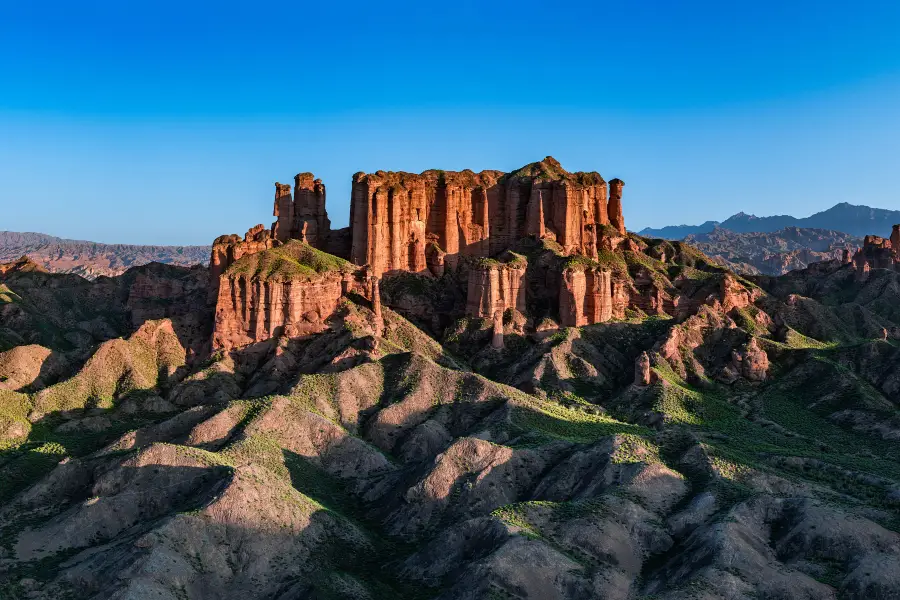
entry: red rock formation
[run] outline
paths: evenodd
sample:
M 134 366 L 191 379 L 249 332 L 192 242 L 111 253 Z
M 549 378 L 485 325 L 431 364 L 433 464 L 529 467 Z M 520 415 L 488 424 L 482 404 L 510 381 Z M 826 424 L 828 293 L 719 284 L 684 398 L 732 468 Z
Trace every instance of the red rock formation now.
M 736 350 L 732 352 L 732 367 L 734 371 L 750 381 L 763 381 L 767 378 L 769 366 L 769 361 L 766 352 L 760 347 L 756 338 L 752 338 L 743 350 Z
M 441 277 L 448 267 L 456 273 L 462 258 L 487 259 L 473 262 L 468 270 L 467 314 L 487 319 L 510 308 L 525 313 L 525 258 L 510 254 L 500 261 L 491 259 L 511 249 L 525 235 L 557 241 L 563 253 L 597 257 L 600 251 L 617 249 L 625 233 L 621 201 L 622 181 L 613 179 L 611 198 L 607 199 L 608 184 L 596 173 L 569 173 L 551 156 L 510 173 L 495 171 L 426 171 L 420 174 L 397 172 L 356 173 L 353 178 L 351 198 L 351 223 L 349 229 L 332 232 L 325 208 L 325 186 L 310 173 L 296 175 L 293 196 L 289 185 L 276 184 L 272 230 L 256 225 L 242 239 L 235 235 L 219 237 L 214 243 L 210 262 L 211 298 L 217 300 L 216 347 L 234 347 L 276 335 L 294 335 L 319 329 L 338 299 L 351 286 L 345 278 L 325 277 L 305 282 L 248 279 L 244 276 L 225 275 L 230 266 L 242 258 L 297 240 L 348 258 L 358 265 L 367 265 L 376 282 L 383 274 L 404 271 Z M 560 296 L 564 325 L 595 323 L 623 316 L 629 295 L 623 282 L 614 280 L 610 271 L 568 272 Z M 367 293 L 379 308 L 377 282 Z
M 653 374 L 651 370 L 651 362 L 648 354 L 645 350 L 635 361 L 635 385 L 642 386 L 649 386 L 653 381 Z
M 372 276 L 370 279 L 370 292 L 369 296 L 372 303 L 372 308 L 376 323 L 376 329 L 380 334 L 383 330 L 384 325 L 383 324 L 382 309 L 380 293 L 380 280 L 376 277 Z
M 893 258 L 896 263 L 900 263 L 900 224 L 895 224 L 892 229 L 892 232 L 890 238 L 890 242 L 893 253 Z
M 277 217 L 277 221 L 272 226 L 272 231 L 273 237 L 279 241 L 284 242 L 291 238 L 294 218 L 294 203 L 292 198 L 290 185 L 278 183 L 274 186 L 276 187 L 273 215 Z
M 273 237 L 282 242 L 292 239 L 297 239 L 321 249 L 326 247 L 330 233 L 330 221 L 327 216 L 325 187 L 321 180 L 315 178 L 312 173 L 300 173 L 295 176 L 294 194 L 292 199 L 289 185 L 277 183 L 273 215 L 278 218 L 272 227 Z
M 522 313 L 526 312 L 525 295 L 526 290 L 525 279 L 527 263 L 523 257 L 510 254 L 503 258 L 507 261 L 483 260 L 476 262 L 469 268 L 466 313 L 471 316 L 481 318 L 492 318 L 497 311 L 503 312 L 508 309 L 514 309 Z
M 614 179 L 610 181 L 610 187 L 609 192 L 610 196 L 608 208 L 609 222 L 623 236 L 626 232 L 623 215 L 621 198 L 624 182 L 619 179 Z
M 865 235 L 863 247 L 859 248 L 853 258 L 858 278 L 862 277 L 871 269 L 892 269 L 900 270 L 900 225 L 894 225 L 890 240 L 874 235 Z
M 247 252 L 219 276 L 213 337 L 213 349 L 229 349 L 281 336 L 293 337 L 323 331 L 327 326 L 326 321 L 333 315 L 344 293 L 361 293 L 372 298 L 372 287 L 367 288 L 364 274 L 347 262 L 318 250 L 307 244 L 293 239 L 282 245 L 271 238 L 266 238 L 270 246 L 262 252 Z M 376 300 L 376 310 L 381 306 Z M 267 230 L 258 230 L 260 235 Z
M 219 286 L 212 347 L 226 350 L 280 336 L 294 337 L 319 332 L 326 328 L 325 320 L 334 313 L 341 298 L 341 284 L 342 278 L 340 273 L 329 273 L 308 281 L 299 280 L 287 281 L 252 279 L 246 276 L 231 277 L 223 276 Z
M 232 264 L 244 255 L 251 254 L 270 248 L 274 245 L 271 234 L 262 224 L 258 224 L 247 231 L 243 239 L 234 234 L 221 236 L 213 242 L 210 265 L 211 276 L 218 277 Z
M 4 263 L 0 263 L 0 276 L 10 274 L 25 272 L 48 272 L 45 268 L 31 260 L 28 256 L 23 256 L 15 261 Z
M 462 172 L 426 171 L 418 175 L 400 172 L 357 173 L 353 179 L 351 205 L 352 239 L 350 257 L 354 263 L 371 265 L 376 275 L 394 271 L 423 272 L 428 263 L 426 247 L 433 242 L 445 255 L 444 263 L 453 269 L 464 256 L 483 257 L 494 256 L 511 247 L 523 236 L 549 237 L 559 242 L 567 253 L 582 253 L 596 257 L 605 225 L 612 225 L 621 232 L 625 231 L 621 211 L 621 181 L 617 186 L 618 197 L 607 205 L 607 184 L 598 173 L 568 173 L 553 158 L 549 157 L 508 174 L 498 171 Z M 608 214 L 616 215 L 613 224 Z
M 428 269 L 435 277 L 439 277 L 443 276 L 445 267 L 445 253 L 438 247 L 436 243 L 431 243 L 426 247 L 425 254 L 426 264 Z
M 729 313 L 734 309 L 744 308 L 753 304 L 756 298 L 754 291 L 758 294 L 758 290 L 751 290 L 743 285 L 731 274 L 727 273 L 721 280 L 718 300 L 719 300 L 725 313 Z
M 573 327 L 604 322 L 614 318 L 623 318 L 626 307 L 631 300 L 623 282 L 616 279 L 611 271 L 602 269 L 583 269 L 570 267 L 563 270 L 559 301 L 560 324 L 565 327 Z
M 503 336 L 503 313 L 497 309 L 493 316 L 493 324 L 492 347 L 495 349 L 503 349 L 504 345 Z

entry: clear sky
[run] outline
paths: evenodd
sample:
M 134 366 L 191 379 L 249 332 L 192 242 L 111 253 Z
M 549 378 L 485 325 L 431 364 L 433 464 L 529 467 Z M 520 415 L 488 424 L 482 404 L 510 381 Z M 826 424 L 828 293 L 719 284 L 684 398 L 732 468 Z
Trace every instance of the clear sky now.
M 312 171 L 325 181 L 333 226 L 347 225 L 351 174 L 360 170 L 511 169 L 553 154 L 568 170 L 595 170 L 624 180 L 625 220 L 630 229 L 726 218 L 737 211 L 805 216 L 843 201 L 900 210 L 900 2 L 773 1 L 499 2 L 458 0 L 453 2 L 198 2 L 189 0 L 65 1 L 6 0 L 0 3 L 0 228 L 107 242 L 183 244 L 208 243 L 218 234 L 244 231 L 256 222 L 270 223 L 275 181 L 289 182 L 297 171 Z

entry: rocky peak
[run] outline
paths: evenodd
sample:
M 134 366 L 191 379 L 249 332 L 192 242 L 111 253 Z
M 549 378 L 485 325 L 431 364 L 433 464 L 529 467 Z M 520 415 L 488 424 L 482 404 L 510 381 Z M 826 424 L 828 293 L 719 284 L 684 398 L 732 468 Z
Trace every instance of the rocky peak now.
M 893 225 L 891 236 L 887 239 L 876 235 L 865 235 L 863 246 L 859 248 L 852 259 L 857 271 L 857 277 L 861 278 L 872 269 L 892 269 L 900 271 L 900 233 L 900 225 Z
M 25 255 L 14 261 L 5 263 L 0 263 L 0 275 L 4 275 L 16 273 L 31 272 L 48 272 L 45 268 L 35 262 L 29 257 Z

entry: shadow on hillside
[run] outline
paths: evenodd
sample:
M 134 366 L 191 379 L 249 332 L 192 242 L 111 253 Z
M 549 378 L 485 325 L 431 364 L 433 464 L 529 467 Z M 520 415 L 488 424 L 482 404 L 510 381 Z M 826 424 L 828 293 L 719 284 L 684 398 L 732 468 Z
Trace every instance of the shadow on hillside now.
M 135 589 L 196 597 L 240 598 L 245 597 L 296 598 L 345 597 L 347 583 L 361 585 L 373 598 L 421 598 L 422 589 L 398 585 L 389 565 L 399 558 L 397 546 L 385 542 L 369 529 L 363 537 L 358 532 L 360 525 L 340 512 L 314 503 L 323 495 L 298 482 L 297 489 L 314 501 L 309 504 L 278 488 L 280 483 L 266 484 L 249 471 L 239 478 L 232 468 L 213 464 L 198 466 L 173 465 L 171 461 L 195 463 L 192 452 L 163 449 L 146 453 L 142 466 L 125 466 L 122 455 L 111 455 L 58 473 L 57 486 L 38 490 L 31 503 L 17 507 L 28 518 L 2 524 L 4 539 L 25 563 L 8 562 L 0 569 L 9 583 L 0 585 L 3 597 L 18 598 L 17 580 L 27 577 L 42 583 L 53 581 L 80 597 L 110 597 L 128 583 Z M 37 514 L 28 511 L 52 504 L 54 513 Z M 201 517 L 200 513 L 211 504 L 217 507 Z M 249 511 L 244 505 L 257 502 Z M 162 535 L 145 535 L 158 530 Z
M 154 390 L 133 390 L 119 396 L 110 409 L 93 406 L 71 410 L 59 410 L 48 413 L 33 423 L 27 437 L 8 448 L 0 450 L 0 478 L 5 482 L 0 488 L 0 504 L 10 499 L 51 471 L 62 459 L 87 457 L 123 437 L 123 442 L 115 452 L 140 448 L 159 441 L 169 442 L 178 441 L 195 426 L 221 409 L 221 404 L 212 403 L 191 410 L 187 407 L 173 405 L 156 394 Z

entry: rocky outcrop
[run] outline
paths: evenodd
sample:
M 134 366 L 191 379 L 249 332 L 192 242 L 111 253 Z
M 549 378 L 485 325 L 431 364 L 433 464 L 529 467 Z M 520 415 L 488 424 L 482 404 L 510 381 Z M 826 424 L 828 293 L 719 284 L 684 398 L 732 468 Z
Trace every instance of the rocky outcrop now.
M 499 350 L 504 348 L 503 334 L 504 336 L 503 327 L 503 313 L 498 310 L 493 314 L 493 329 L 491 346 L 495 349 Z
M 900 224 L 894 224 L 892 230 L 890 238 L 891 247 L 893 251 L 895 261 L 900 262 Z
M 280 336 L 295 337 L 319 332 L 325 329 L 325 320 L 333 314 L 341 298 L 341 276 L 328 275 L 309 281 L 272 281 L 252 280 L 246 277 L 222 278 L 217 304 L 213 347 L 226 350 Z
M 526 258 L 509 252 L 504 258 L 505 262 L 489 259 L 476 260 L 471 266 L 468 275 L 466 313 L 471 316 L 481 318 L 493 318 L 496 312 L 502 313 L 508 309 L 513 309 L 523 313 L 526 312 L 526 290 L 525 279 L 527 264 Z
M 563 272 L 559 300 L 560 324 L 565 327 L 573 327 L 604 322 L 614 318 L 623 318 L 625 309 L 630 299 L 622 280 L 615 278 L 612 272 L 604 269 L 568 267 Z
M 32 260 L 27 256 L 23 256 L 17 260 L 0 264 L 0 276 L 8 274 L 31 272 L 47 272 L 47 270 Z
M 651 362 L 648 354 L 645 350 L 638 357 L 635 362 L 635 385 L 644 387 L 650 385 L 653 381 L 653 376 L 651 368 Z
M 561 256 L 583 255 L 591 259 L 618 248 L 625 236 L 621 197 L 623 182 L 613 179 L 611 196 L 603 178 L 596 172 L 569 173 L 552 156 L 509 173 L 498 171 L 426 171 L 420 174 L 381 171 L 355 174 L 352 181 L 350 228 L 332 232 L 325 208 L 325 186 L 309 172 L 297 175 L 293 186 L 276 183 L 272 230 L 257 224 L 242 238 L 232 234 L 214 240 L 210 262 L 210 301 L 217 301 L 215 347 L 232 347 L 274 336 L 310 331 L 322 324 L 336 301 L 331 290 L 337 289 L 328 277 L 305 281 L 304 286 L 318 287 L 308 298 L 292 288 L 296 279 L 277 280 L 231 273 L 231 268 L 243 258 L 276 249 L 294 240 L 348 258 L 355 264 L 367 267 L 367 278 L 406 272 L 441 278 L 448 269 L 467 286 L 466 314 L 490 320 L 498 310 L 526 313 L 526 259 L 510 252 L 526 236 L 552 245 Z M 595 323 L 623 316 L 628 296 L 608 272 L 593 271 L 570 277 L 559 301 L 571 315 L 562 320 L 569 325 Z M 317 314 L 300 321 L 296 317 L 308 312 Z M 366 297 L 373 299 L 372 286 L 368 284 Z
M 330 221 L 327 215 L 325 187 L 321 180 L 316 178 L 309 172 L 296 174 L 293 198 L 289 185 L 277 183 L 273 215 L 278 218 L 272 226 L 272 236 L 282 243 L 290 239 L 296 239 L 321 249 L 326 248 L 330 234 Z
M 609 222 L 620 234 L 624 235 L 626 231 L 624 221 L 622 206 L 622 190 L 624 186 L 624 182 L 619 179 L 613 179 L 610 183 L 610 198 L 608 208 Z
M 769 360 L 766 353 L 760 346 L 755 336 L 743 349 L 732 351 L 732 360 L 730 368 L 734 373 L 748 380 L 757 382 L 766 380 L 769 368 Z
M 286 244 L 243 257 L 237 261 L 221 276 L 217 294 L 215 321 L 212 344 L 214 349 L 230 349 L 280 336 L 296 337 L 323 331 L 327 326 L 326 321 L 336 312 L 343 293 L 355 285 L 354 268 L 345 261 L 324 254 L 302 242 L 292 240 Z M 348 274 L 352 281 L 348 283 Z
M 247 231 L 243 238 L 235 234 L 225 235 L 216 238 L 213 243 L 210 262 L 210 277 L 216 279 L 221 275 L 235 262 L 243 256 L 263 251 L 274 246 L 274 241 L 269 230 L 265 229 L 264 225 L 258 224 Z
M 625 232 L 621 206 L 621 181 L 617 180 L 615 198 L 607 201 L 607 184 L 598 173 L 568 173 L 551 156 L 505 175 L 501 171 L 457 172 L 431 170 L 418 174 L 379 171 L 373 174 L 357 173 L 353 178 L 351 202 L 351 222 L 352 238 L 350 258 L 354 263 L 371 265 L 376 275 L 394 271 L 424 272 L 430 263 L 427 254 L 428 245 L 433 243 L 444 256 L 445 264 L 455 268 L 461 257 L 490 257 L 509 249 L 523 236 L 548 237 L 560 243 L 567 254 L 578 253 L 596 256 L 606 225 L 621 233 Z
M 212 246 L 209 269 L 210 273 L 209 301 L 214 302 L 218 297 L 218 290 L 220 277 L 228 268 L 243 256 L 260 252 L 272 247 L 276 243 L 269 230 L 265 229 L 264 224 L 258 224 L 248 230 L 243 238 L 235 234 L 224 235 L 215 239 Z
M 900 225 L 894 225 L 891 236 L 887 239 L 874 235 L 865 236 L 862 247 L 858 249 L 852 259 L 857 273 L 858 278 L 864 277 L 867 272 L 872 269 L 894 269 L 900 272 Z

